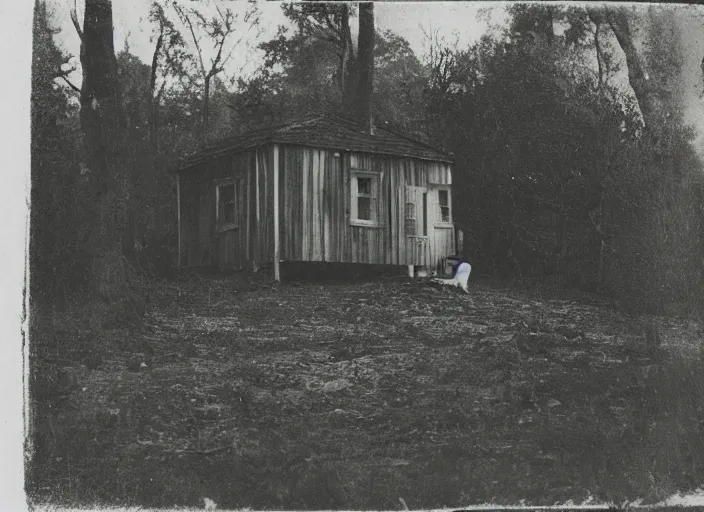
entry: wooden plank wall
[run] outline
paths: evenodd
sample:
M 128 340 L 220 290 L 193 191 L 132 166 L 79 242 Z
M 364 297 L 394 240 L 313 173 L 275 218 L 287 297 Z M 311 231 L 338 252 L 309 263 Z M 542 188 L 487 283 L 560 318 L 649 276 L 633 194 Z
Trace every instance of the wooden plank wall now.
M 256 266 L 273 261 L 273 231 L 274 227 L 273 216 L 274 211 L 273 204 L 274 199 L 273 182 L 273 144 L 258 148 L 256 152 L 256 165 L 254 171 L 254 199 L 258 198 L 253 206 L 254 216 L 251 220 L 253 235 L 252 241 L 253 247 L 253 257 Z
M 181 258 L 180 265 L 185 266 L 189 266 L 195 261 L 199 260 L 198 251 L 199 226 L 198 222 L 200 209 L 200 185 L 198 177 L 194 172 L 183 173 L 180 178 L 180 185 L 179 190 L 181 194 L 181 219 L 180 228 Z
M 198 248 L 196 257 L 200 265 L 208 265 L 213 264 L 217 260 L 213 252 L 216 247 L 213 242 L 215 233 L 213 228 L 215 221 L 214 194 L 212 185 L 206 181 L 202 181 L 199 187 L 199 204 L 198 233 L 197 244 Z
M 225 261 L 232 261 L 233 265 L 236 270 L 242 269 L 250 257 L 247 251 L 248 247 L 247 240 L 247 224 L 248 220 L 246 207 L 247 201 L 246 190 L 247 176 L 251 168 L 252 159 L 249 152 L 243 152 L 228 158 L 223 158 L 223 165 L 229 166 L 231 176 L 237 181 L 236 188 L 236 205 L 239 222 L 239 226 L 237 230 L 231 231 L 221 240 L 221 244 L 227 244 L 227 249 L 228 253 L 234 249 L 231 259 L 229 256 Z
M 405 234 L 405 189 L 407 185 L 426 187 L 432 184 L 451 184 L 451 169 L 448 164 L 359 153 L 339 152 L 297 146 L 281 145 L 279 155 L 279 198 L 281 259 L 293 261 L 319 261 L 407 265 L 415 262 L 408 259 L 409 240 Z M 273 144 L 253 150 L 214 160 L 181 174 L 181 264 L 186 266 L 217 265 L 224 260 L 233 261 L 236 268 L 273 262 L 274 199 L 273 180 Z M 352 168 L 382 172 L 379 190 L 379 223 L 377 227 L 356 226 L 350 225 L 350 181 Z M 215 224 L 215 179 L 227 177 L 241 179 L 240 229 L 220 236 Z M 453 229 L 434 229 L 435 235 L 429 237 L 430 249 L 437 259 L 454 252 Z M 430 201 L 433 194 L 429 193 L 429 213 L 438 207 Z M 433 220 L 428 218 L 429 236 L 433 231 Z M 236 254 L 228 254 L 228 247 L 237 247 Z
M 282 218 L 280 232 L 282 259 L 296 261 L 324 261 L 357 263 L 408 264 L 407 239 L 405 235 L 404 210 L 406 185 L 426 187 L 430 184 L 451 184 L 451 170 L 449 165 L 406 158 L 396 158 L 360 153 L 339 153 L 332 151 L 296 146 L 282 145 L 280 152 L 280 210 Z M 379 196 L 379 227 L 354 226 L 349 223 L 351 168 L 381 172 Z M 434 238 L 431 244 L 441 258 L 452 253 L 444 235 Z M 453 239 L 452 230 L 448 229 L 449 238 Z
M 199 266 L 214 265 L 221 266 L 221 262 L 228 261 L 236 268 L 240 268 L 250 257 L 247 251 L 247 224 L 249 217 L 246 213 L 246 179 L 254 161 L 252 152 L 246 152 L 231 156 L 222 157 L 202 164 L 193 169 L 180 173 L 180 190 L 182 206 L 181 221 L 181 250 L 182 257 L 180 262 L 181 266 Z M 239 209 L 241 220 L 239 229 L 219 234 L 216 224 L 215 180 L 229 177 L 242 180 L 240 185 L 243 189 L 242 200 Z

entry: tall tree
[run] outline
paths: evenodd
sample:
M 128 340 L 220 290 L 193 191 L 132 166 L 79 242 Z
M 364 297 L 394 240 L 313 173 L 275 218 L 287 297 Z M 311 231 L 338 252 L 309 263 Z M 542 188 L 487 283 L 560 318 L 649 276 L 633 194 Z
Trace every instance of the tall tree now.
M 371 130 L 373 122 L 372 117 L 372 104 L 374 73 L 374 51 L 375 41 L 374 6 L 373 2 L 361 2 L 359 6 L 359 24 L 358 51 L 354 102 L 346 107 L 358 122 Z
M 285 29 L 280 29 L 279 35 L 277 39 L 262 46 L 270 56 L 275 58 L 276 51 L 286 50 L 290 51 L 296 46 L 301 44 L 305 38 L 312 38 L 329 43 L 334 47 L 338 60 L 338 67 L 336 76 L 341 98 L 349 97 L 354 94 L 353 76 L 355 71 L 356 56 L 351 34 L 350 19 L 355 13 L 354 7 L 346 3 L 331 3 L 319 1 L 307 3 L 281 5 L 285 16 L 291 20 L 297 28 L 299 37 L 288 40 L 283 36 Z
M 208 19 L 196 8 L 184 8 L 175 0 L 172 4 L 182 23 L 187 27 L 195 49 L 198 70 L 203 87 L 202 98 L 202 143 L 208 142 L 209 134 L 209 112 L 210 90 L 213 78 L 222 73 L 233 54 L 240 47 L 244 40 L 244 35 L 232 41 L 236 31 L 235 24 L 239 17 L 228 8 L 223 10 L 214 2 L 216 15 Z M 250 0 L 247 5 L 243 20 L 250 31 L 259 25 L 259 14 L 256 3 Z M 202 32 L 212 42 L 215 53 L 213 57 L 208 58 L 204 51 Z
M 149 20 L 156 25 L 155 32 L 152 39 L 155 44 L 151 62 L 150 78 L 148 95 L 150 114 L 150 138 L 152 153 L 156 156 L 158 149 L 158 121 L 159 107 L 167 84 L 170 79 L 184 76 L 189 56 L 185 50 L 185 42 L 180 32 L 166 15 L 163 5 L 155 1 L 151 5 L 149 16 Z
M 373 100 L 376 32 L 374 22 L 374 9 L 373 2 L 363 2 L 358 4 L 359 16 L 359 31 L 356 53 L 352 42 L 350 26 L 350 19 L 354 12 L 351 7 L 344 3 L 313 2 L 282 6 L 285 15 L 296 26 L 296 33 L 288 39 L 286 35 L 287 29 L 281 26 L 276 38 L 259 46 L 266 52 L 265 63 L 267 68 L 271 69 L 278 63 L 290 69 L 303 61 L 298 54 L 315 49 L 318 57 L 311 60 L 306 64 L 316 64 L 315 70 L 326 72 L 319 62 L 329 63 L 329 50 L 333 51 L 336 61 L 334 80 L 338 88 L 337 110 L 365 125 L 370 123 L 373 106 Z
M 83 29 L 76 25 L 81 41 L 81 60 L 83 76 L 80 98 L 81 107 L 80 116 L 85 148 L 85 157 L 93 201 L 94 212 L 90 241 L 92 253 L 92 286 L 95 296 L 111 306 L 116 306 L 115 313 L 128 315 L 128 319 L 137 320 L 143 315 L 144 303 L 134 288 L 134 278 L 129 264 L 123 254 L 123 238 L 127 220 L 128 189 L 129 175 L 125 144 L 125 120 L 118 78 L 116 57 L 114 51 L 112 5 L 111 0 L 86 0 Z
M 508 7 L 508 12 L 511 17 L 510 29 L 513 34 L 522 38 L 526 37 L 540 39 L 544 40 L 547 44 L 551 45 L 555 37 L 554 24 L 556 16 L 561 9 L 560 8 L 549 4 L 545 5 L 535 4 L 524 4 L 516 3 Z
M 73 69 L 68 63 L 70 58 L 54 43 L 54 35 L 59 31 L 52 26 L 52 15 L 45 1 L 38 0 L 34 11 L 31 95 L 31 214 L 30 248 L 31 298 L 36 301 L 58 300 L 83 287 L 86 281 L 85 268 L 88 263 L 85 258 L 84 243 L 88 218 L 84 213 L 87 196 L 84 190 L 77 155 L 81 138 L 78 116 L 76 87 L 67 76 Z
M 638 102 L 645 126 L 652 132 L 657 126 L 656 113 L 658 109 L 657 105 L 658 101 L 649 81 L 649 77 L 642 59 L 634 43 L 628 11 L 624 8 L 608 8 L 605 12 L 609 24 L 626 58 L 629 82 Z
M 417 138 L 424 138 L 423 89 L 427 81 L 426 71 L 406 40 L 391 30 L 376 34 L 375 41 L 374 85 L 373 110 L 376 124 L 387 124 L 400 131 Z

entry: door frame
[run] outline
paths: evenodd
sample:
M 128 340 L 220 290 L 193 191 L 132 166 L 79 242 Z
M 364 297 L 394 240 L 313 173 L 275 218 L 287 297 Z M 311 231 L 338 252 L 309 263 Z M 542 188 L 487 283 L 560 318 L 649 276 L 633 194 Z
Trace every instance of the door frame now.
M 231 236 L 234 247 L 232 248 L 233 254 L 232 266 L 242 268 L 241 246 L 242 242 L 243 223 L 247 220 L 243 210 L 244 202 L 244 179 L 241 177 L 231 177 L 219 178 L 213 181 L 215 188 L 215 227 L 214 231 L 216 248 L 216 253 L 218 256 L 218 266 L 222 269 L 226 269 L 228 265 L 220 261 L 221 249 L 220 245 L 223 238 L 230 232 L 235 232 Z M 225 223 L 222 217 L 224 215 L 223 208 L 221 204 L 221 187 L 233 186 L 234 222 L 229 223 Z
M 407 265 L 426 265 L 431 258 L 430 249 L 430 238 L 428 234 L 430 227 L 428 216 L 428 188 L 414 185 L 406 185 L 404 192 L 404 201 L 403 205 L 404 213 L 404 231 Z M 422 256 L 419 263 L 415 257 L 417 253 L 413 249 L 414 244 L 421 247 Z M 414 220 L 415 226 L 415 234 L 408 234 L 408 220 Z M 409 218 L 408 214 L 408 204 L 414 204 L 414 216 Z M 409 192 L 413 192 L 415 201 L 409 201 Z M 427 208 L 423 209 L 423 198 L 424 194 L 426 198 L 425 204 Z M 420 234 L 424 225 L 427 227 L 425 234 Z
M 449 184 L 428 182 L 428 198 L 429 210 L 428 221 L 429 225 L 428 229 L 428 233 L 431 238 L 429 243 L 431 255 L 431 264 L 436 265 L 442 259 L 452 254 L 440 254 L 446 250 L 441 249 L 441 240 L 446 237 L 438 235 L 444 232 L 450 231 L 451 243 L 450 253 L 454 252 L 456 244 L 454 238 L 455 234 L 453 216 L 452 193 L 452 186 Z M 440 190 L 447 190 L 449 214 L 449 221 L 443 221 L 440 208 Z

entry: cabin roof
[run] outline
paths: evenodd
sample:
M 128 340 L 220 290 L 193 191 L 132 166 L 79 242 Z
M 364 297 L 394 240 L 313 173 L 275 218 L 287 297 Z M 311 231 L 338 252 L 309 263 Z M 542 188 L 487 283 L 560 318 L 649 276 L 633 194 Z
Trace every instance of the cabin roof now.
M 233 154 L 270 143 L 294 144 L 340 151 L 354 151 L 404 157 L 411 157 L 426 160 L 453 163 L 452 155 L 421 142 L 383 128 L 375 127 L 373 136 L 360 125 L 338 116 L 330 114 L 320 114 L 279 125 L 226 138 L 217 141 L 196 152 L 189 155 L 182 160 L 180 169 L 187 169 L 205 161 L 218 157 Z

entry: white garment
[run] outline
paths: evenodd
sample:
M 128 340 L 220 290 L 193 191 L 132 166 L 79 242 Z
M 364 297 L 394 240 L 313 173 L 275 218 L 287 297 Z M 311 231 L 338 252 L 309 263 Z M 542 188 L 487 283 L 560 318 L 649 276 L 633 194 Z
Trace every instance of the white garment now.
M 462 262 L 458 267 L 454 278 L 459 286 L 466 292 L 468 291 L 468 280 L 470 276 L 471 270 L 471 265 L 466 262 Z
M 461 287 L 465 293 L 468 293 L 468 281 L 471 271 L 471 265 L 466 262 L 462 262 L 457 268 L 455 275 L 452 279 L 434 279 L 433 281 L 444 285 L 457 286 Z

